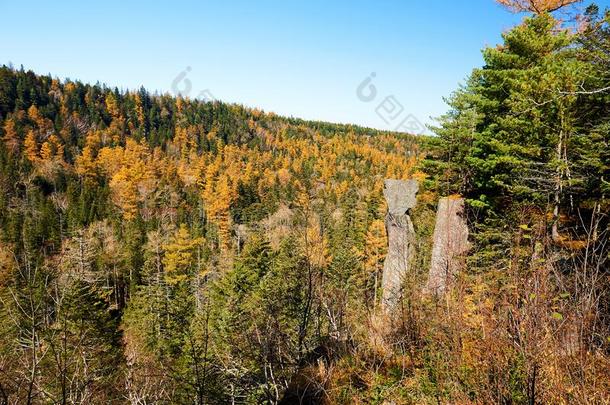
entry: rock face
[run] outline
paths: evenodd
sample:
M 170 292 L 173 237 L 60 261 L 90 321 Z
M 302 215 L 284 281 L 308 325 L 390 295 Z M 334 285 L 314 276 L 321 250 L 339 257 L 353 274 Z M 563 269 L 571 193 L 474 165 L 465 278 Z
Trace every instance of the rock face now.
M 386 311 L 391 311 L 399 301 L 402 295 L 402 287 L 405 277 L 409 270 L 410 262 L 414 252 L 415 231 L 408 211 L 416 206 L 416 197 L 419 187 L 416 180 L 385 180 L 384 196 L 388 204 L 388 212 L 386 216 L 386 226 L 388 241 L 388 252 L 384 264 L 382 280 L 382 306 Z
M 426 288 L 426 292 L 436 295 L 443 294 L 448 285 L 463 265 L 464 255 L 470 247 L 468 240 L 468 228 L 463 214 L 464 210 L 464 199 L 455 197 L 443 197 L 439 201 L 433 238 L 433 245 L 430 271 Z
M 398 216 L 407 214 L 410 209 L 416 206 L 416 196 L 419 189 L 418 181 L 414 180 L 401 180 L 387 179 L 384 183 L 384 196 L 388 204 L 388 211 L 390 215 Z

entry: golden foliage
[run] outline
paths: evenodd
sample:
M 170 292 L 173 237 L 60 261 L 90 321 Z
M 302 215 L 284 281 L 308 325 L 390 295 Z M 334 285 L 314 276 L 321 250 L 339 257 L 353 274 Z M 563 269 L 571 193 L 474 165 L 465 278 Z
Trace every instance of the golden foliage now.
M 27 114 L 29 119 L 34 122 L 39 134 L 45 135 L 52 129 L 53 125 L 52 121 L 43 117 L 36 106 L 32 105 L 28 110 Z
M 367 234 L 366 241 L 366 265 L 369 270 L 373 272 L 380 270 L 387 250 L 387 238 L 384 220 L 376 219 L 370 224 Z
M 165 253 L 163 258 L 163 262 L 165 274 L 164 278 L 167 283 L 171 285 L 175 285 L 188 279 L 191 274 L 191 269 L 194 265 L 195 255 L 195 249 L 204 242 L 204 238 L 193 238 L 185 224 L 181 224 L 179 228 L 173 236 L 171 242 L 163 246 Z
M 29 130 L 25 138 L 24 142 L 25 154 L 27 158 L 30 162 L 34 163 L 38 162 L 40 158 L 39 151 L 39 146 L 38 142 L 37 137 L 33 130 Z
M 506 7 L 513 12 L 531 12 L 536 14 L 540 14 L 546 12 L 552 12 L 569 5 L 581 2 L 583 0 L 495 0 L 500 4 Z
M 118 105 L 117 100 L 113 93 L 109 92 L 105 99 L 106 108 L 113 119 L 114 118 L 118 118 L 120 114 L 120 111 Z
M 142 100 L 139 94 L 135 94 L 136 113 L 137 119 L 140 126 L 144 125 L 145 121 L 145 117 L 144 112 Z
M 3 140 L 7 146 L 8 150 L 14 153 L 18 151 L 20 145 L 20 141 L 16 129 L 15 121 L 10 118 L 5 120 L 3 127 L 4 133 Z
M 99 168 L 110 177 L 110 184 L 113 200 L 123 213 L 126 220 L 133 219 L 137 214 L 139 207 L 155 189 L 158 179 L 148 148 L 132 139 L 127 139 L 125 147 L 105 147 L 100 150 L 94 166 Z M 89 161 L 82 161 L 83 168 L 88 166 Z

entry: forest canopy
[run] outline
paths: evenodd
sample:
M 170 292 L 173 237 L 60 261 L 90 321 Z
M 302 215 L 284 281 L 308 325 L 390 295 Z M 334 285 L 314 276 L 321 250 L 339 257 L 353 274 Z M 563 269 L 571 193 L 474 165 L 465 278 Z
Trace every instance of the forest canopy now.
M 26 404 L 389 403 L 405 404 L 470 403 L 608 403 L 610 399 L 610 285 L 608 233 L 610 229 L 610 15 L 591 5 L 573 21 L 562 21 L 552 13 L 576 1 L 498 1 L 512 11 L 528 12 L 521 23 L 503 34 L 502 44 L 482 50 L 484 61 L 448 99 L 449 108 L 429 137 L 285 117 L 240 105 L 110 87 L 60 79 L 11 66 L 0 66 L 0 404 Z M 383 195 L 385 179 L 417 180 L 420 190 L 411 215 L 416 251 L 395 313 L 384 312 L 380 302 L 384 262 L 388 249 L 387 225 L 392 219 Z M 442 296 L 427 294 L 423 288 L 429 273 L 437 204 L 440 197 L 464 198 L 471 245 L 461 269 Z

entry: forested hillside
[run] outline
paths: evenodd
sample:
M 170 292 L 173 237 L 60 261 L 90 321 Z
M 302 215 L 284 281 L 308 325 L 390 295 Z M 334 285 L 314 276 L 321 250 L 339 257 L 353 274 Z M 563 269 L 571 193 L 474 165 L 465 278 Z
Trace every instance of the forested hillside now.
M 449 99 L 450 110 L 430 137 L 282 117 L 242 106 L 84 84 L 7 66 L 0 67 L 0 404 L 222 404 L 247 403 L 440 404 L 610 404 L 610 275 L 609 268 L 610 118 L 610 16 L 592 6 L 569 22 L 548 14 L 573 1 L 504 1 L 499 2 L 532 14 L 503 36 L 503 44 L 483 50 L 484 62 Z M 420 184 L 417 205 L 412 211 L 415 251 L 400 301 L 392 312 L 380 304 L 382 275 L 387 249 L 384 179 L 415 179 Z M 442 196 L 464 197 L 471 247 L 461 269 L 442 295 L 424 289 L 429 270 L 437 200 Z
M 174 403 L 277 400 L 304 359 L 326 339 L 351 333 L 348 326 L 372 311 L 385 247 L 382 196 L 383 178 L 421 176 L 414 169 L 418 148 L 413 137 L 354 127 L 287 119 L 234 105 L 201 102 L 149 94 L 144 90 L 127 92 L 48 77 L 4 67 L 0 71 L 0 115 L 2 122 L 0 221 L 1 231 L 1 323 L 0 392 L 7 402 L 96 403 L 138 401 Z

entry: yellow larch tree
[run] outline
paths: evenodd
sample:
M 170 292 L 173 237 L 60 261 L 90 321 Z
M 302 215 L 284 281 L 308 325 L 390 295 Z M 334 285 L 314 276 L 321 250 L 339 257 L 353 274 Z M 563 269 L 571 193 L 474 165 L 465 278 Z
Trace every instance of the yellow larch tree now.
M 182 159 L 177 163 L 176 170 L 178 175 L 183 183 L 187 186 L 192 186 L 198 184 L 201 177 L 201 173 L 205 173 L 206 163 L 205 157 L 198 155 L 196 151 L 190 151 L 187 159 Z
M 174 137 L 172 141 L 173 147 L 177 155 L 181 157 L 185 157 L 188 153 L 189 149 L 189 144 L 188 133 L 187 128 L 177 125 L 175 128 L 175 133 Z
M 106 131 L 111 140 L 116 144 L 120 142 L 124 138 L 125 134 L 125 119 L 120 111 L 118 101 L 115 95 L 111 91 L 106 95 L 105 102 L 106 108 L 112 119 L 110 126 Z
M 202 197 L 207 206 L 211 204 L 215 197 L 215 192 L 217 179 L 222 165 L 222 156 L 219 152 L 214 158 L 206 167 L 202 178 L 199 183 L 202 188 Z
M 308 209 L 304 212 L 306 225 L 301 240 L 301 244 L 303 252 L 309 263 L 318 268 L 322 268 L 328 265 L 332 258 L 329 252 L 329 244 L 327 236 L 322 231 L 321 224 L 318 215 L 314 214 L 313 211 Z
M 52 161 L 55 154 L 55 152 L 53 146 L 49 141 L 45 141 L 42 145 L 40 151 L 40 156 L 42 161 L 44 162 L 48 162 Z
M 145 118 L 142 99 L 138 93 L 136 93 L 135 96 L 135 107 L 136 115 L 138 122 L 139 126 L 143 126 L 145 122 Z
M 106 95 L 105 100 L 105 102 L 106 108 L 108 112 L 113 119 L 119 117 L 120 113 L 117 100 L 115 96 L 112 92 L 110 92 Z
M 36 134 L 33 130 L 29 130 L 25 138 L 24 142 L 25 154 L 27 158 L 30 162 L 34 163 L 38 162 L 40 158 L 39 151 L 39 146 Z
M 63 146 L 57 136 L 54 134 L 49 137 L 47 141 L 43 142 L 43 143 L 40 149 L 40 157 L 43 163 L 51 163 L 63 161 Z
M 37 135 L 45 137 L 53 130 L 53 122 L 50 120 L 43 117 L 39 110 L 35 105 L 31 105 L 28 109 L 27 114 L 29 119 L 34 122 L 37 129 Z
M 4 132 L 3 140 L 7 148 L 11 153 L 15 153 L 19 150 L 20 144 L 20 140 L 17 131 L 16 127 L 15 122 L 12 118 L 7 118 L 5 121 L 3 126 Z
M 208 202 L 207 209 L 210 220 L 217 225 L 221 248 L 227 251 L 230 250 L 231 244 L 231 223 L 230 209 L 231 205 L 235 199 L 235 193 L 230 182 L 229 177 L 225 174 L 221 174 L 216 185 L 214 198 Z
M 86 136 L 85 141 L 85 145 L 80 155 L 75 158 L 75 169 L 77 174 L 86 177 L 93 177 L 97 175 L 98 167 L 98 163 L 96 159 L 101 143 L 102 134 L 98 131 L 91 131 Z
M 134 218 L 138 211 L 140 203 L 145 202 L 147 198 L 155 189 L 158 180 L 155 172 L 148 148 L 128 137 L 125 147 L 105 147 L 100 150 L 96 161 L 99 166 L 110 178 L 110 186 L 114 203 L 120 208 L 125 219 L 129 220 Z
M 182 118 L 185 108 L 185 100 L 184 100 L 181 95 L 177 96 L 175 100 L 176 112 L 178 116 L 178 118 Z
M 57 135 L 54 134 L 49 137 L 48 142 L 50 143 L 54 153 L 53 159 L 60 161 L 63 161 L 64 155 L 64 146 L 61 140 Z
M 165 252 L 163 257 L 164 273 L 164 281 L 170 285 L 174 285 L 188 280 L 193 274 L 196 268 L 195 263 L 196 259 L 195 254 L 197 248 L 203 244 L 204 238 L 193 238 L 185 224 L 181 224 L 179 228 L 174 234 L 169 243 L 163 246 Z

